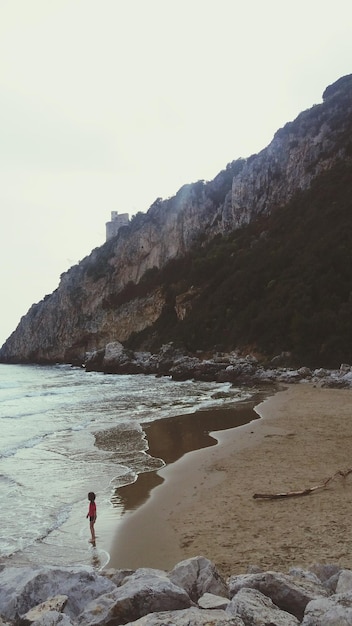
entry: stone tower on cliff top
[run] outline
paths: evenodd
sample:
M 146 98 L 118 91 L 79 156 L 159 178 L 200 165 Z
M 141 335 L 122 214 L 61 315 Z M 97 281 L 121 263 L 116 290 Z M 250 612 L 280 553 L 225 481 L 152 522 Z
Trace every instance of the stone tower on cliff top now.
M 116 236 L 120 228 L 121 227 L 129 224 L 129 214 L 127 213 L 120 214 L 116 211 L 111 211 L 111 221 L 106 222 L 106 241 Z

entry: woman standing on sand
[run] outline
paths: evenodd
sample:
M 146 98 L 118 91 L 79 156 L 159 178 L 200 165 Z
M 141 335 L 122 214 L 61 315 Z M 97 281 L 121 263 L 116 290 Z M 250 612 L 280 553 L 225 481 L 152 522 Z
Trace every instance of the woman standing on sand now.
M 89 509 L 86 517 L 88 518 L 89 516 L 90 526 L 91 538 L 90 543 L 92 543 L 94 547 L 95 545 L 96 539 L 95 534 L 95 530 L 94 525 L 97 517 L 97 513 L 95 499 L 96 497 L 94 492 L 89 492 L 88 495 L 89 505 Z

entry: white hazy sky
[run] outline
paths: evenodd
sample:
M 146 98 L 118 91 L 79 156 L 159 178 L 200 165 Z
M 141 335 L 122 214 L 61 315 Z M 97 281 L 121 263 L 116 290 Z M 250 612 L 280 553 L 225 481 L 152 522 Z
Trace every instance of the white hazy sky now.
M 105 224 L 112 210 L 132 213 L 145 212 L 157 197 L 170 197 L 185 183 L 211 179 L 232 160 L 258 152 L 270 142 L 276 130 L 319 101 L 325 87 L 352 70 L 352 1 L 292 0 L 0 0 L 0 195 L 1 217 L 0 240 L 0 346 L 30 307 L 58 286 L 60 274 L 105 241 Z

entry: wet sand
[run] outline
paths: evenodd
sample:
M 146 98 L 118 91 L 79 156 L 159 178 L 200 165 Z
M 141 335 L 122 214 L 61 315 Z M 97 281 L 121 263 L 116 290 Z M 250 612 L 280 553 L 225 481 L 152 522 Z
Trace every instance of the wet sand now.
M 212 560 L 223 575 L 246 572 L 249 565 L 285 571 L 292 566 L 309 566 L 312 562 L 338 563 L 342 566 L 352 568 L 352 527 L 350 520 L 352 509 L 352 475 L 345 478 L 338 477 L 326 488 L 304 496 L 270 500 L 253 499 L 255 493 L 272 493 L 301 490 L 315 486 L 339 470 L 345 470 L 352 465 L 350 449 L 352 438 L 352 391 L 321 389 L 305 384 L 291 386 L 258 404 L 256 411 L 261 418 L 239 427 L 211 434 L 218 440 L 217 445 L 189 452 L 175 460 L 167 460 L 167 466 L 143 478 L 146 482 L 137 498 L 128 493 L 125 502 L 126 511 L 119 524 L 110 552 L 111 558 L 109 566 L 120 568 L 154 567 L 168 570 L 184 558 L 202 555 Z
M 186 454 L 200 449 L 212 447 L 217 444 L 217 438 L 208 434 L 216 429 L 218 431 L 239 427 L 260 417 L 253 408 L 266 396 L 265 391 L 255 393 L 251 399 L 236 402 L 231 407 L 202 410 L 198 410 L 190 414 L 177 415 L 167 419 L 163 418 L 143 425 L 148 443 L 148 454 L 157 459 L 162 459 L 165 465 L 173 464 Z M 156 486 L 164 482 L 162 475 L 156 471 L 139 474 L 137 482 L 121 487 L 117 490 L 119 503 L 125 511 L 131 511 L 136 509 L 148 500 L 151 492 Z

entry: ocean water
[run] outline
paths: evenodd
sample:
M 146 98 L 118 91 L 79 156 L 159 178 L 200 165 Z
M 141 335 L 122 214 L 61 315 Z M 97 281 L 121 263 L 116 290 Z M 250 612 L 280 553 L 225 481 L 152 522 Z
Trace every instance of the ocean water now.
M 213 407 L 227 407 L 250 396 L 250 392 L 224 384 L 188 381 L 176 382 L 167 377 L 158 378 L 153 376 L 109 376 L 68 366 L 0 365 L 0 499 L 2 506 L 0 545 L 0 562 L 30 563 L 79 564 L 90 563 L 99 568 L 109 563 L 108 539 L 124 511 L 115 492 L 117 488 L 135 481 L 139 473 L 154 470 L 164 464 L 163 459 L 156 459 L 148 454 L 148 443 L 143 426 L 149 422 Z M 96 491 L 98 512 L 97 532 L 99 537 L 99 521 L 102 549 L 93 553 L 88 543 L 89 527 L 85 517 L 88 509 L 87 492 Z M 97 447 L 94 433 L 111 430 L 113 444 L 104 449 Z

